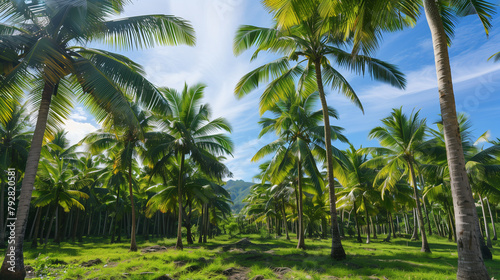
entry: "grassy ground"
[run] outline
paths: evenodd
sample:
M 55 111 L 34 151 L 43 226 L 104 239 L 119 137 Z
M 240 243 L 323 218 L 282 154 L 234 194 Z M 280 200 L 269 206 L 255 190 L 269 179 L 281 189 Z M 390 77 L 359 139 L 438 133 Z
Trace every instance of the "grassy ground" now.
M 226 235 L 217 237 L 202 245 L 196 243 L 185 247 L 183 251 L 177 251 L 170 247 L 175 245 L 175 239 L 163 239 L 152 242 L 138 242 L 139 249 L 155 245 L 166 246 L 167 250 L 147 253 L 139 252 L 128 252 L 128 243 L 110 244 L 108 239 L 89 239 L 84 244 L 74 243 L 64 243 L 59 246 L 50 244 L 46 249 L 26 249 L 24 261 L 35 269 L 36 279 L 153 279 L 166 274 L 175 279 L 250 279 L 260 274 L 266 279 L 335 279 L 339 278 L 356 279 L 454 279 L 456 275 L 457 260 L 456 245 L 442 238 L 430 237 L 429 242 L 433 254 L 420 253 L 420 241 L 413 242 L 402 238 L 392 239 L 392 243 L 382 243 L 382 238 L 376 239 L 370 244 L 360 244 L 351 239 L 344 240 L 343 244 L 348 256 L 346 260 L 337 262 L 330 259 L 330 240 L 306 240 L 307 251 L 295 250 L 296 240 L 287 241 L 283 238 L 275 239 L 262 239 L 257 235 L 241 236 L 230 238 Z M 500 280 L 500 250 L 496 249 L 500 244 L 496 243 L 493 250 L 494 260 L 485 262 L 491 277 Z M 245 248 L 223 247 L 241 240 L 242 237 L 249 237 L 252 244 Z M 103 263 L 88 267 L 81 267 L 82 263 L 97 258 L 101 259 Z

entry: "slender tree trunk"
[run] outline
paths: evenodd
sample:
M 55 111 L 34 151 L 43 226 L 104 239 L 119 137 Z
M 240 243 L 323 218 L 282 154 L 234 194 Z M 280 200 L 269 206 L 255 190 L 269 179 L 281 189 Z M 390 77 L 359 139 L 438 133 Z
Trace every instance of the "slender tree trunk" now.
M 331 218 L 332 247 L 330 257 L 336 260 L 341 260 L 347 258 L 341 242 L 337 218 L 335 189 L 334 184 L 333 163 L 333 159 L 331 139 L 331 129 L 327 103 L 323 86 L 321 66 L 321 57 L 314 62 L 316 75 L 316 79 L 323 112 L 325 135 L 325 146 L 327 162 L 327 167 L 329 191 L 330 214 Z
M 486 202 L 487 204 L 490 217 L 493 231 L 493 239 L 491 240 L 497 240 L 497 232 L 495 227 L 495 223 L 493 217 L 490 205 L 488 198 L 489 197 L 485 197 Z
M 298 162 L 298 233 L 299 237 L 297 247 L 297 249 L 306 249 L 304 237 L 304 231 L 303 212 L 303 208 L 302 195 L 303 197 L 302 188 L 302 170 L 301 159 L 299 159 Z
M 30 230 L 29 238 L 27 239 L 32 240 L 33 234 L 35 227 L 36 221 L 41 214 L 40 211 L 41 210 L 40 207 L 36 207 L 36 211 L 34 221 L 35 219 L 35 223 L 32 223 L 31 232 Z
M 204 231 L 204 212 L 205 204 L 203 204 L 201 208 L 201 215 L 199 219 L 200 222 L 201 219 L 201 226 L 199 222 L 199 226 L 199 228 L 198 226 L 200 232 L 199 239 L 198 238 L 198 243 L 202 243 L 203 239 Z
M 192 234 L 191 229 L 191 202 L 190 200 L 188 204 L 189 208 L 189 212 L 186 216 L 186 220 L 187 238 L 187 243 L 189 244 L 193 244 Z
M 16 280 L 24 279 L 26 272 L 24 267 L 23 248 L 24 237 L 27 225 L 32 193 L 38 166 L 50 106 L 52 94 L 55 92 L 56 86 L 50 82 L 45 82 L 34 132 L 29 153 L 27 158 L 25 172 L 19 197 L 15 223 L 15 234 L 14 243 L 8 245 L 15 250 L 6 250 L 6 254 L 0 270 L 0 279 L 7 279 Z M 15 253 L 12 257 L 12 251 Z
M 483 218 L 484 223 L 485 233 L 487 241 L 487 243 L 486 243 L 488 248 L 492 248 L 492 243 L 490 235 L 489 228 L 487 223 L 487 219 L 484 204 L 484 200 L 480 194 L 478 194 L 479 198 L 479 199 L 481 202 L 481 206 Z
M 112 234 L 111 239 L 111 243 L 115 243 L 115 236 L 116 232 L 119 227 L 119 222 L 120 220 L 118 219 L 119 209 L 119 200 L 120 190 L 120 186 L 117 186 L 117 193 L 115 205 L 116 206 L 115 211 L 115 218 L 114 216 L 115 225 L 114 225 Z M 85 221 L 85 216 L 84 219 Z
M 366 205 L 366 201 L 364 200 L 365 213 L 366 225 L 367 231 L 367 235 L 366 244 L 369 244 L 370 242 L 370 225 L 369 221 L 371 218 L 368 214 L 368 210 Z
M 377 232 L 376 225 L 374 223 L 372 218 L 370 216 L 370 222 L 372 227 L 373 233 L 373 239 L 377 239 L 378 238 L 377 236 Z
M 415 208 L 412 210 L 413 214 L 413 231 L 411 239 L 413 241 L 418 240 L 418 222 L 417 217 L 416 210 Z
M 78 208 L 76 211 L 76 215 L 73 226 L 72 233 L 72 242 L 75 242 L 76 240 L 76 236 L 78 225 L 79 218 L 80 214 L 80 210 Z
M 131 239 L 130 251 L 134 252 L 137 251 L 136 236 L 136 225 L 135 206 L 132 185 L 132 165 L 130 164 L 128 169 L 128 172 L 129 194 L 131 203 L 131 229 L 130 233 Z
M 35 224 L 34 237 L 33 235 L 32 241 L 31 248 L 37 248 L 38 244 L 38 241 L 37 243 L 39 229 L 42 213 L 41 208 L 38 208 L 37 211 L 38 213 L 38 209 L 40 211 L 39 214 L 36 219 Z
M 299 206 L 298 190 L 298 187 L 295 187 L 295 195 L 297 210 Z M 295 231 L 296 235 L 296 239 L 299 240 L 299 223 L 298 221 L 296 222 Z
M 417 214 L 419 227 L 421 234 L 422 242 L 422 246 L 421 251 L 424 252 L 430 253 L 431 252 L 427 240 L 425 230 L 425 224 L 424 224 L 422 212 L 420 206 L 418 193 L 417 189 L 416 178 L 414 167 L 412 161 L 408 161 L 411 175 L 414 192 L 415 199 L 416 203 Z
M 382 241 L 385 242 L 390 242 L 391 236 L 391 228 L 390 224 L 389 225 L 389 231 L 386 238 Z M 393 223 L 392 222 L 392 217 L 389 212 L 387 215 L 387 216 L 388 223 Z
M 424 206 L 424 210 L 426 213 L 426 220 L 428 227 L 429 236 L 433 235 L 432 234 L 432 230 L 429 216 L 429 212 L 427 208 L 425 200 L 425 196 L 423 196 L 422 201 L 422 202 Z
M 183 198 L 182 193 L 182 185 L 183 181 L 182 179 L 183 173 L 184 157 L 185 157 L 184 153 L 181 153 L 181 160 L 179 168 L 178 183 L 178 223 L 177 236 L 176 249 L 179 250 L 183 250 L 182 237 L 182 202 Z
M 441 113 L 445 138 L 449 171 L 451 182 L 451 188 L 456 220 L 457 238 L 458 262 L 457 279 L 490 279 L 480 252 L 479 235 L 476 228 L 479 222 L 474 202 L 465 167 L 465 162 L 455 104 L 451 72 L 446 35 L 437 3 L 433 0 L 424 0 L 424 8 L 428 24 L 431 31 L 435 57 Z
M 357 241 L 358 243 L 362 243 L 361 235 L 360 233 L 359 220 L 357 215 L 356 206 L 356 202 L 354 199 L 353 204 L 354 218 L 356 226 L 357 234 Z
M 54 212 L 54 213 L 51 219 L 50 220 L 48 228 L 45 239 L 44 244 L 44 250 L 48 244 L 48 240 L 51 232 L 52 231 L 52 227 L 57 211 L 58 206 L 56 206 Z
M 282 199 L 282 210 L 284 225 L 286 235 L 286 239 L 289 240 L 290 240 L 289 234 L 287 221 L 286 217 L 285 202 L 283 198 Z

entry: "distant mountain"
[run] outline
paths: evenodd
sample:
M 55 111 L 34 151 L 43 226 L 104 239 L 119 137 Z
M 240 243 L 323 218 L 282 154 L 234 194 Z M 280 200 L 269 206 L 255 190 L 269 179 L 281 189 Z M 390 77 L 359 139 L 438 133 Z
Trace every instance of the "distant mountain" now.
M 242 180 L 229 180 L 224 187 L 226 190 L 230 192 L 231 196 L 231 198 L 234 204 L 231 206 L 233 213 L 239 213 L 242 208 L 243 208 L 244 204 L 242 201 L 250 192 L 250 187 L 255 184 L 254 183 L 248 182 L 246 182 Z

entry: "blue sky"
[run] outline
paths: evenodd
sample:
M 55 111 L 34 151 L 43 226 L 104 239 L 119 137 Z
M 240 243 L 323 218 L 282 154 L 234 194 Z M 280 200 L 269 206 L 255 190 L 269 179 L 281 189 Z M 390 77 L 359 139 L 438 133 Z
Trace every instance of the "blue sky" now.
M 258 163 L 251 163 L 250 159 L 260 147 L 273 140 L 271 136 L 258 139 L 259 127 L 258 101 L 262 88 L 238 101 L 233 94 L 234 87 L 241 77 L 258 66 L 270 61 L 274 57 L 263 55 L 250 64 L 251 51 L 238 57 L 233 56 L 232 43 L 236 29 L 241 25 L 271 26 L 271 17 L 258 1 L 232 0 L 137 0 L 128 6 L 122 17 L 149 14 L 169 14 L 181 17 L 191 22 L 196 31 L 197 47 L 174 46 L 124 53 L 144 67 L 150 80 L 157 85 L 181 89 L 185 82 L 192 84 L 201 82 L 206 84 L 205 101 L 211 104 L 214 117 L 226 117 L 233 126 L 232 138 L 235 144 L 234 157 L 225 161 L 235 178 L 249 181 L 257 172 Z M 375 57 L 397 65 L 406 76 L 408 83 L 406 90 L 399 90 L 379 82 L 343 71 L 363 103 L 365 114 L 335 92 L 328 92 L 328 103 L 339 111 L 341 119 L 333 121 L 332 125 L 342 126 L 351 143 L 356 146 L 376 146 L 378 142 L 369 140 L 367 136 L 370 129 L 380 124 L 379 120 L 390 114 L 391 109 L 402 106 L 407 113 L 420 108 L 422 117 L 427 118 L 429 125 L 439 120 L 439 106 L 435 68 L 430 32 L 423 16 L 415 28 L 384 35 L 384 39 Z M 488 39 L 478 19 L 472 16 L 460 20 L 456 29 L 456 35 L 450 50 L 457 110 L 468 114 L 473 125 L 473 133 L 476 137 L 489 130 L 491 138 L 500 138 L 500 128 L 498 122 L 500 118 L 500 63 L 487 61 L 488 57 L 500 50 L 500 18 L 496 15 L 493 20 L 493 28 Z M 66 125 L 70 140 L 74 143 L 80 140 L 85 134 L 98 128 L 92 117 L 78 105 Z M 343 144 L 335 143 L 339 148 L 346 148 Z

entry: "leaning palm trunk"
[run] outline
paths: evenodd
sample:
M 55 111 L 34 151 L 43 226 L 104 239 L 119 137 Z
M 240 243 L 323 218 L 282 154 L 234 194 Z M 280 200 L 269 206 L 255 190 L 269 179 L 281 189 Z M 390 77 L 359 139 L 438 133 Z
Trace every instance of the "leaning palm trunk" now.
M 178 224 L 177 237 L 176 248 L 177 250 L 181 250 L 183 249 L 182 238 L 182 190 L 182 176 L 184 161 L 184 155 L 182 152 L 181 156 L 181 160 L 179 168 L 178 183 Z
M 130 251 L 134 252 L 137 251 L 136 236 L 136 226 L 135 207 L 133 194 L 132 185 L 132 167 L 130 163 L 128 173 L 129 192 L 131 204 L 131 240 Z
M 7 250 L 0 272 L 0 278 L 13 280 L 24 279 L 26 272 L 24 267 L 23 250 L 24 235 L 26 230 L 32 193 L 39 162 L 41 150 L 49 112 L 52 94 L 54 93 L 55 86 L 47 81 L 44 87 L 36 124 L 31 145 L 26 164 L 25 173 L 20 193 L 15 225 L 15 243 L 10 245 L 14 250 L 15 256 L 13 261 L 14 265 L 9 264 L 10 258 L 7 254 L 11 251 Z M 13 269 L 9 270 L 10 266 Z
M 488 248 L 492 248 L 492 243 L 491 239 L 488 225 L 487 221 L 485 208 L 484 205 L 484 199 L 478 193 L 479 199 L 481 202 L 481 206 L 484 223 L 485 230 L 484 232 L 486 236 L 487 241 L 486 242 Z
M 423 217 L 420 205 L 419 199 L 416 182 L 416 177 L 415 172 L 412 161 L 408 161 L 411 175 L 412 179 L 412 183 L 414 191 L 414 195 L 416 204 L 417 215 L 418 221 L 418 225 L 420 230 L 422 241 L 422 246 L 421 251 L 424 252 L 430 253 L 431 252 L 428 244 L 425 231 L 425 227 L 423 219 Z
M 479 234 L 476 228 L 478 227 L 478 216 L 475 207 L 474 202 L 465 167 L 465 162 L 456 111 L 448 49 L 446 35 L 438 6 L 435 0 L 424 0 L 424 8 L 427 20 L 432 36 L 434 51 L 440 103 L 443 126 L 446 146 L 449 171 L 451 182 L 451 188 L 456 220 L 456 225 L 458 260 L 457 279 L 490 279 L 480 252 Z
M 331 129 L 328 108 L 325 95 L 321 73 L 321 61 L 317 60 L 315 63 L 316 79 L 320 98 L 322 107 L 325 133 L 325 146 L 327 162 L 327 168 L 329 191 L 330 214 L 331 218 L 332 247 L 330 257 L 336 260 L 341 260 L 347 258 L 341 242 L 337 217 L 336 204 L 336 198 L 334 185 L 333 162 L 333 158 L 331 140 Z

